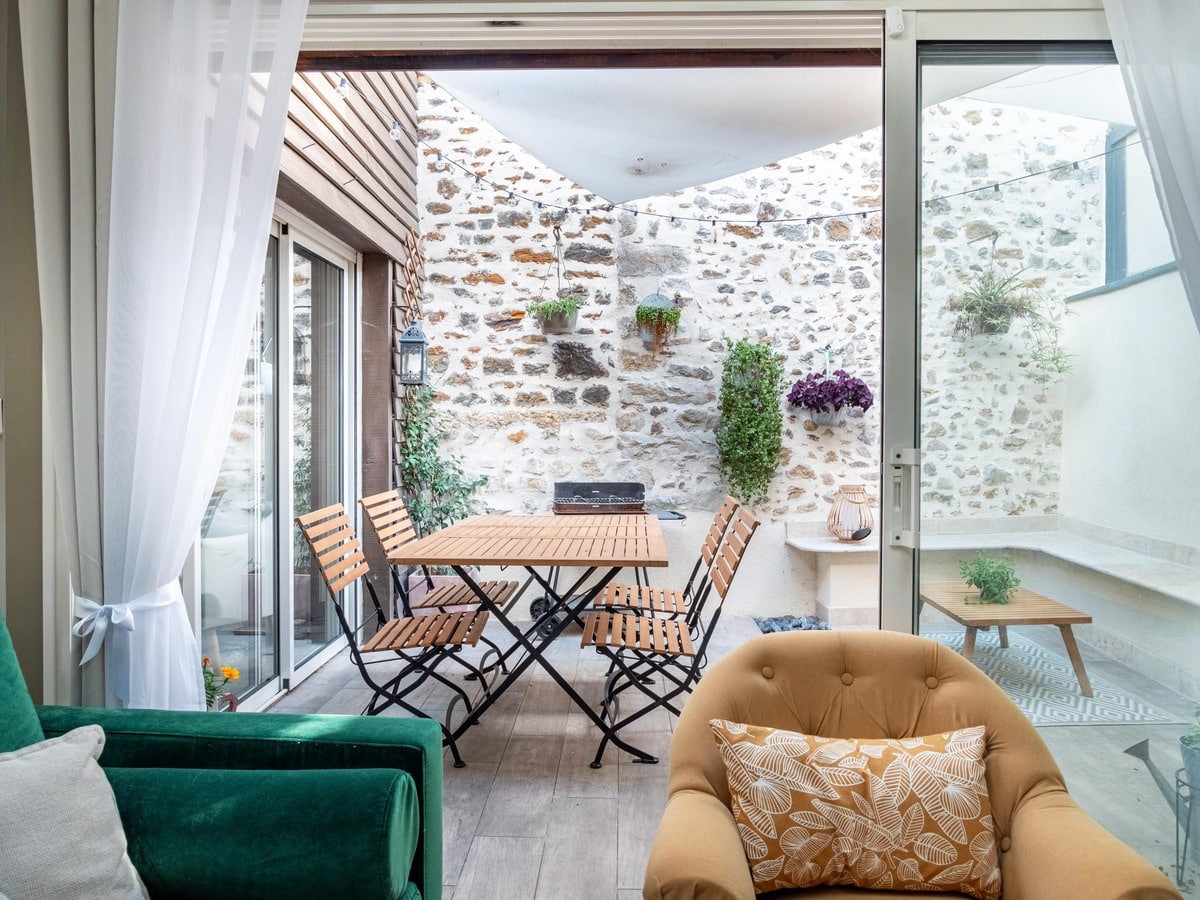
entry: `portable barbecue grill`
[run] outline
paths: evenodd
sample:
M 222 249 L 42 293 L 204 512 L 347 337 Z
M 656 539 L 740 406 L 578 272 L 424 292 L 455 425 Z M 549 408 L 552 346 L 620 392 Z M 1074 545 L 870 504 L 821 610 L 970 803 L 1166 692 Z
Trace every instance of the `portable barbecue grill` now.
M 602 514 L 630 514 L 645 513 L 645 485 L 635 482 L 556 482 L 554 488 L 553 512 L 557 515 Z

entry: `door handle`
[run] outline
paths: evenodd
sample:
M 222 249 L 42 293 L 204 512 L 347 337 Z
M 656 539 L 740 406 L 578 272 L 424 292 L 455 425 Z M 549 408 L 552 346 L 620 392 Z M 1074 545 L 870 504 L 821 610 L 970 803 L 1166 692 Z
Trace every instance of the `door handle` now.
M 891 516 L 888 540 L 889 546 L 904 547 L 915 550 L 920 548 L 919 511 L 919 501 L 921 452 L 919 448 L 894 448 L 889 452 Z

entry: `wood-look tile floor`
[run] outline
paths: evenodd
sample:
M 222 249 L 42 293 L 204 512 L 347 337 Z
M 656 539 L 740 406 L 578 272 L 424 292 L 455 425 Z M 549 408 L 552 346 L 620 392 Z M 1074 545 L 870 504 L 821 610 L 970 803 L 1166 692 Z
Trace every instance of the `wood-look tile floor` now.
M 447 753 L 444 780 L 444 897 L 448 900 L 624 900 L 640 898 L 646 858 L 666 796 L 667 763 L 674 718 L 658 710 L 630 728 L 630 741 L 661 758 L 658 765 L 640 764 L 610 746 L 599 771 L 589 767 L 599 739 L 596 729 L 542 669 L 533 666 L 459 742 L 467 767 L 454 769 Z M 1174 814 L 1142 763 L 1122 751 L 1148 737 L 1153 758 L 1170 781 L 1180 764 L 1178 738 L 1185 725 L 1161 725 L 1059 726 L 1040 729 L 1078 802 L 1107 828 L 1174 878 L 1175 828 Z M 358 714 L 371 696 L 344 652 L 274 705 L 271 711 Z M 1180 717 L 1191 718 L 1192 702 L 1081 645 L 1087 670 Z M 578 630 L 568 630 L 550 649 L 556 666 L 585 698 L 598 702 L 607 662 L 590 650 L 580 650 Z M 752 619 L 726 618 L 719 625 L 710 658 L 715 659 L 759 633 Z M 1036 625 L 1020 632 L 1061 654 L 1057 628 Z M 440 713 L 447 701 L 446 688 L 425 688 L 418 705 Z M 1200 900 L 1200 867 L 1188 865 L 1183 896 Z

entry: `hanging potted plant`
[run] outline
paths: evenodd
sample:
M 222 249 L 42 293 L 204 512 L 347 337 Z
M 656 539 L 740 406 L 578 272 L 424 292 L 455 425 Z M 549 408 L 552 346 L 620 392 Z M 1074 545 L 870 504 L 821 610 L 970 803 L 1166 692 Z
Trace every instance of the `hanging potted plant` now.
M 583 288 L 569 286 L 558 291 L 555 297 L 540 297 L 530 302 L 526 307 L 527 313 L 538 321 L 543 334 L 566 334 L 575 331 L 579 307 L 583 304 L 585 297 Z
M 635 310 L 635 321 L 640 331 L 640 337 L 646 347 L 656 352 L 665 348 L 673 336 L 677 333 L 682 311 L 676 301 L 660 293 L 655 293 L 644 298 Z
M 734 495 L 746 503 L 766 498 L 771 480 L 778 466 L 782 449 L 782 410 L 778 399 L 783 380 L 782 357 L 766 345 L 753 343 L 745 337 L 735 343 L 727 341 L 728 353 L 724 362 L 719 401 L 719 419 L 716 429 L 719 469 Z
M 846 408 L 853 407 L 865 411 L 872 406 L 875 398 L 865 382 L 841 369 L 828 373 L 811 372 L 793 384 L 787 396 L 788 405 L 809 410 L 811 420 L 816 425 L 836 425 L 844 421 Z
M 947 302 L 946 309 L 956 315 L 953 331 L 955 335 L 1004 334 L 1008 332 L 1014 320 L 1021 319 L 1040 322 L 1041 316 L 1037 295 L 1027 280 L 1022 279 L 1023 269 L 1011 274 L 1005 274 L 990 266 L 985 270 L 976 272 L 966 288 Z

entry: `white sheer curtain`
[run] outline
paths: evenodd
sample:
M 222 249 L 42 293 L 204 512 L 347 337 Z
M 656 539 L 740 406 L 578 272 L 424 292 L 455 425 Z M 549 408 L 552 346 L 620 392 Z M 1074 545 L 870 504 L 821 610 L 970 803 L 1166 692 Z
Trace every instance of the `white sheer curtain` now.
M 177 582 L 218 470 L 234 408 L 253 319 L 275 190 L 290 88 L 308 0 L 120 0 L 117 6 L 114 100 L 111 116 L 111 193 L 105 188 L 102 149 L 89 161 L 84 147 L 54 148 L 74 166 L 96 166 L 95 221 L 104 220 L 103 197 L 109 198 L 107 265 L 102 241 L 92 273 L 99 297 L 108 296 L 103 326 L 99 323 L 103 381 L 99 402 L 100 539 L 102 591 L 85 579 L 76 583 L 76 633 L 85 639 L 84 662 L 105 645 L 105 691 L 110 702 L 137 707 L 204 708 L 199 656 Z M 75 497 L 72 477 L 90 461 L 55 461 L 60 492 Z M 47 215 L 57 229 L 68 228 L 70 245 L 87 241 L 58 210 Z M 71 260 L 71 279 L 88 280 L 87 260 Z M 90 527 L 77 510 L 71 523 L 79 541 Z M 58 0 L 67 19 L 88 5 Z M 47 381 L 50 406 L 61 398 L 61 388 Z M 87 409 L 71 410 L 74 424 L 87 417 Z M 46 2 L 22 3 L 22 34 L 26 8 Z
M 1192 0 L 1103 0 L 1115 50 L 1154 177 L 1157 195 L 1166 218 L 1181 276 L 1198 328 L 1200 324 L 1200 116 L 1200 4 Z

